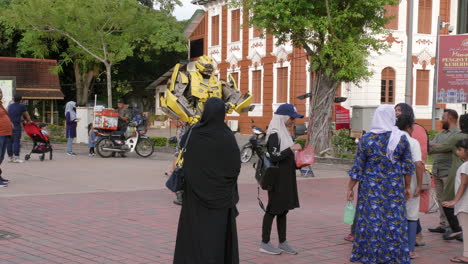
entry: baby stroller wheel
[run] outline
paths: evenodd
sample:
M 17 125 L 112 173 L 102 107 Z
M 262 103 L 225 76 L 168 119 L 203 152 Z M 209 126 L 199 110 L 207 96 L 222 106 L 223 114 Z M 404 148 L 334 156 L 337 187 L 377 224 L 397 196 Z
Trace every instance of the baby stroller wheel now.
M 30 158 L 30 154 L 26 154 L 25 156 L 25 160 L 29 160 Z
M 53 152 L 51 149 L 49 156 L 49 160 L 52 160 L 53 158 Z
M 44 152 L 40 157 L 40 160 L 43 161 L 44 161 L 45 157 L 45 156 Z

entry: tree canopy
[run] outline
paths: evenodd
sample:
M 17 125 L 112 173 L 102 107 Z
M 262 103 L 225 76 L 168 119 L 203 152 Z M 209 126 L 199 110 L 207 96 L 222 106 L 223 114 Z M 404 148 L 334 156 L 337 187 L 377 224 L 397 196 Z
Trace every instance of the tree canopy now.
M 309 56 L 310 66 L 316 77 L 311 88 L 311 115 L 315 120 L 312 130 L 312 143 L 317 145 L 319 150 L 323 150 L 329 146 L 329 140 L 322 140 L 329 137 L 331 111 L 336 90 L 341 82 L 352 82 L 358 84 L 373 74 L 368 69 L 369 64 L 367 59 L 371 52 L 385 48 L 385 44 L 377 38 L 378 34 L 385 33 L 384 27 L 390 18 L 385 16 L 385 5 L 397 4 L 398 0 L 327 0 L 321 1 L 299 0 L 235 0 L 234 4 L 239 5 L 243 4 L 246 10 L 250 11 L 250 24 L 267 29 L 265 34 L 272 34 L 280 45 L 291 41 L 296 47 L 304 48 Z
M 60 54 L 64 62 L 80 63 L 80 70 L 88 71 L 94 69 L 95 63 L 103 63 L 106 69 L 107 83 L 108 106 L 112 107 L 111 67 L 117 64 L 133 54 L 135 47 L 139 47 L 141 54 L 156 52 L 163 49 L 167 51 L 185 51 L 184 37 L 180 31 L 174 29 L 179 27 L 175 18 L 166 11 L 155 10 L 147 7 L 134 0 L 11 0 L 11 4 L 0 13 L 4 18 L 3 22 L 15 28 L 23 31 L 23 37 L 19 45 L 20 50 L 31 53 L 36 57 L 44 57 L 50 52 L 59 51 L 61 41 L 66 41 L 68 48 Z M 177 1 L 164 0 L 159 2 L 170 4 Z

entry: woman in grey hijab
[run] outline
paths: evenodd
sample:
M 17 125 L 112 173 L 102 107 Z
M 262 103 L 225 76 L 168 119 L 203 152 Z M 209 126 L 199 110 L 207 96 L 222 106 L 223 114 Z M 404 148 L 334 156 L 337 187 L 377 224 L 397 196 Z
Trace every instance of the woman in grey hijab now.
M 76 116 L 76 102 L 72 101 L 69 101 L 66 105 L 65 109 L 66 125 L 67 150 L 67 155 L 74 156 L 77 154 L 72 151 L 72 145 L 73 141 L 77 134 L 76 129 L 78 120 Z

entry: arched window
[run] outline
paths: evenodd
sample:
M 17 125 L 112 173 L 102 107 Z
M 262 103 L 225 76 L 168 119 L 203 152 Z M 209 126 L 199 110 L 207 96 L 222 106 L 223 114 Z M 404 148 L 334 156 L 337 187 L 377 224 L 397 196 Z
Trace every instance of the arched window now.
M 395 70 L 390 67 L 386 67 L 386 68 L 382 70 L 381 79 L 381 103 L 386 104 L 392 104 L 394 103 L 395 81 Z

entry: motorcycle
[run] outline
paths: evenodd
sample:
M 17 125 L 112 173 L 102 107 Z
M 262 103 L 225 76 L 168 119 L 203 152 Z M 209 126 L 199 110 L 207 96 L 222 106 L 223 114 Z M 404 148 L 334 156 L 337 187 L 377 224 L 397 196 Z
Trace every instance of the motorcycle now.
M 118 131 L 98 130 L 97 133 L 98 139 L 96 145 L 96 151 L 99 156 L 103 158 L 108 158 L 114 156 L 117 152 L 122 154 L 136 151 L 135 152 L 140 156 L 145 158 L 151 156 L 154 151 L 154 145 L 152 141 L 145 135 L 146 131 L 145 129 L 138 129 L 136 122 L 130 122 L 125 133 Z
M 251 126 L 253 134 L 250 138 L 248 142 L 242 146 L 240 153 L 241 153 L 241 161 L 242 163 L 246 163 L 250 161 L 255 154 L 259 151 L 259 148 L 263 148 L 266 147 L 265 136 L 266 138 L 266 132 L 261 129 L 261 128 L 255 126 Z
M 248 142 L 242 146 L 240 153 L 241 153 L 241 162 L 246 163 L 250 161 L 255 154 L 259 155 L 263 151 L 266 149 L 266 143 L 265 138 L 267 133 L 260 128 L 253 125 L 252 127 L 253 134 L 250 138 Z M 305 125 L 295 125 L 294 128 L 294 135 L 293 140 L 302 135 L 306 134 L 307 129 Z M 254 122 L 252 119 L 252 123 Z

